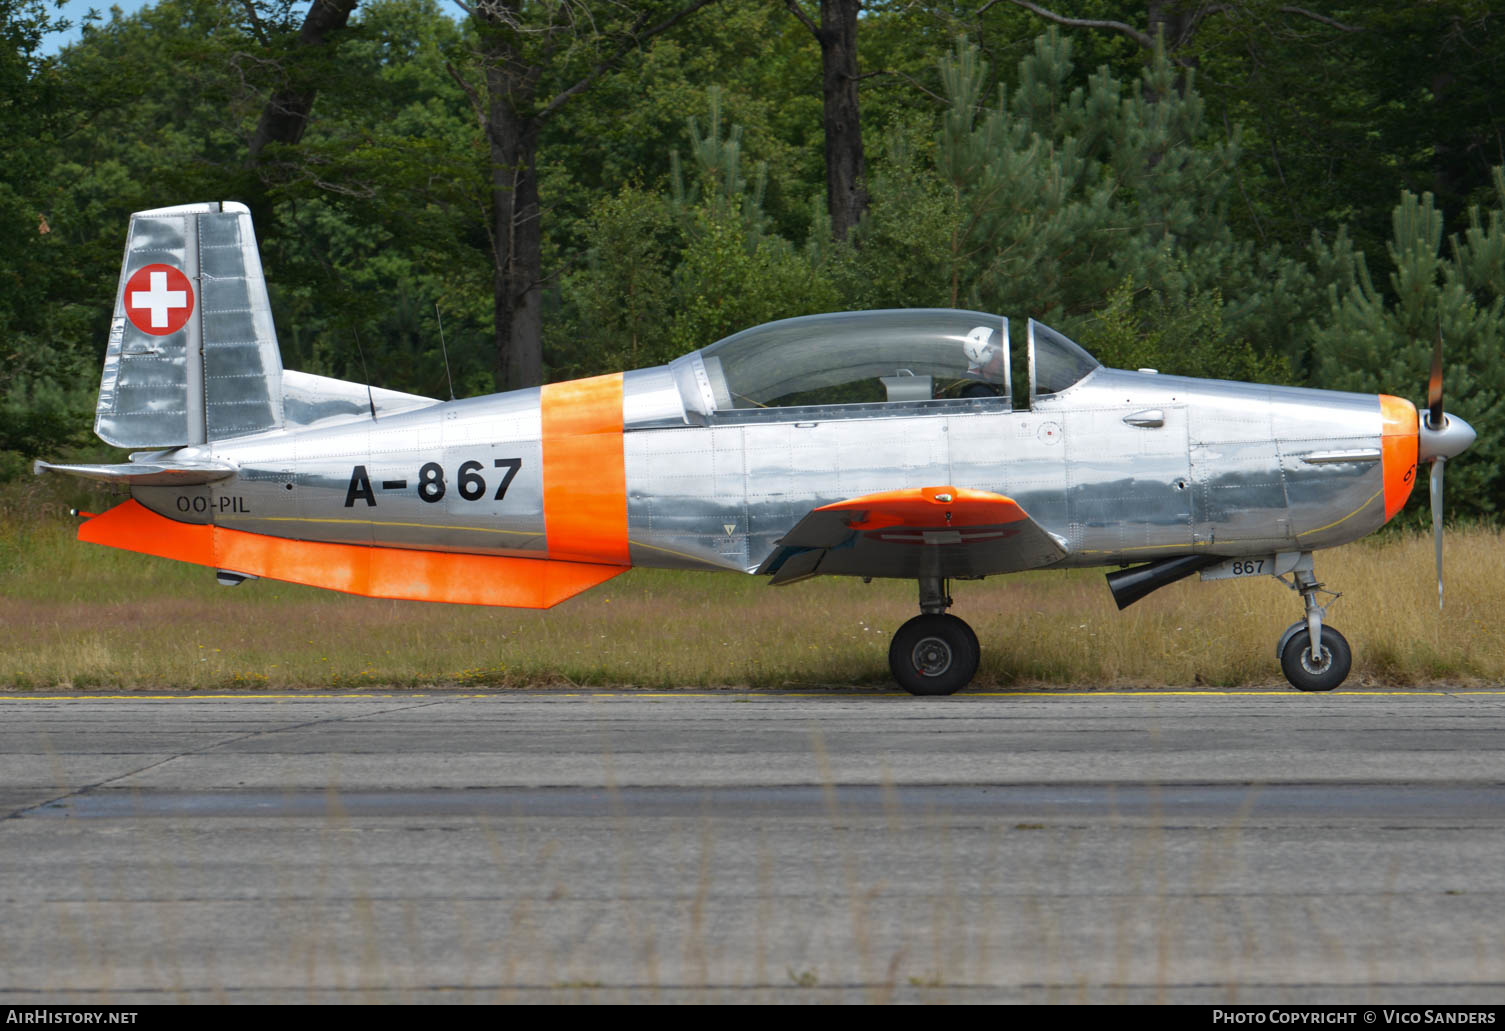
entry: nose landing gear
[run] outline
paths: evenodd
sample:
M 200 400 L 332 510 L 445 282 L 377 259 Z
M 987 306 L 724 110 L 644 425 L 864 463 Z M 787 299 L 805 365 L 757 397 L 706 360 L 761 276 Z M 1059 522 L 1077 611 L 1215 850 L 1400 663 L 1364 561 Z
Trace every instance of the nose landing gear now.
M 1314 578 L 1312 554 L 1304 553 L 1290 574 L 1276 577 L 1301 595 L 1305 606 L 1306 618 L 1288 627 L 1277 646 L 1277 654 L 1286 678 L 1298 690 L 1309 692 L 1329 691 L 1340 685 L 1346 678 L 1351 668 L 1351 651 L 1347 641 L 1336 629 L 1323 625 L 1327 609 L 1342 595 L 1327 590 Z M 1318 604 L 1318 593 L 1329 595 L 1331 599 L 1325 604 Z
M 976 673 L 980 659 L 980 643 L 968 623 L 944 611 L 952 604 L 946 580 L 936 577 L 924 577 L 919 580 L 921 614 L 906 622 L 894 635 L 889 652 L 890 667 L 895 680 L 910 694 L 931 696 L 952 694 L 968 684 Z

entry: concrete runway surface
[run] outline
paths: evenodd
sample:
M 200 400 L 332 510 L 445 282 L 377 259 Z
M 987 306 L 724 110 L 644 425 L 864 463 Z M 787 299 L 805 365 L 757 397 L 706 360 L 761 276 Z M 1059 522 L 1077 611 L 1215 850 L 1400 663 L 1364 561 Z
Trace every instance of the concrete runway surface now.
M 868 694 L 421 693 L 0 698 L 0 1002 L 873 1001 L 1496 1003 L 1505 997 L 1505 690 L 1312 694 L 1282 692 L 971 694 L 932 700 Z

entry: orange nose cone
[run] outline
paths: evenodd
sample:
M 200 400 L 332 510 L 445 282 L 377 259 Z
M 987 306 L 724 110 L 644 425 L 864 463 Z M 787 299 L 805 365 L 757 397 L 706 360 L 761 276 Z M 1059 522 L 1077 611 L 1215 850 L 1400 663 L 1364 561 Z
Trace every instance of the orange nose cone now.
M 1389 395 L 1379 395 L 1382 417 L 1381 458 L 1386 522 L 1394 517 L 1406 503 L 1416 480 L 1418 448 L 1418 417 L 1415 407 L 1409 400 Z

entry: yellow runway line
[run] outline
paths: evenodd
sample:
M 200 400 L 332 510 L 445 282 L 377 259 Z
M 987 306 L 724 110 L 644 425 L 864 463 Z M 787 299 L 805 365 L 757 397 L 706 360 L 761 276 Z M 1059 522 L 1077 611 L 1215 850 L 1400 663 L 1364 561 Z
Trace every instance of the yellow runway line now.
M 1261 697 L 1298 699 L 1316 697 L 1460 697 L 1505 695 L 1505 689 L 1420 690 L 1416 689 L 1331 691 L 1310 693 L 1279 689 L 1263 690 L 1164 690 L 1124 691 L 1016 691 L 970 692 L 950 696 L 953 700 L 1015 698 L 1080 698 L 1104 700 L 1180 697 Z M 455 699 L 496 699 L 524 693 L 513 689 L 491 692 L 450 692 L 439 689 L 374 693 L 292 693 L 222 694 L 202 692 L 179 694 L 100 694 L 32 695 L 0 693 L 0 702 L 160 701 L 183 702 L 357 700 L 420 699 L 436 693 Z M 911 699 L 915 697 L 903 692 L 865 692 L 843 695 L 836 691 L 800 692 L 750 689 L 729 691 L 641 692 L 627 690 L 612 692 L 530 692 L 556 699 L 605 699 L 637 701 L 744 698 L 751 696 L 774 698 L 816 698 Z
M 1246 696 L 1291 697 L 1370 695 L 1444 696 L 1455 692 L 1408 689 L 1391 691 L 1357 691 L 1301 692 L 1292 690 L 1273 689 L 1267 690 L 1190 691 L 1186 690 L 1161 690 L 1074 692 L 1008 692 L 978 693 L 973 696 L 982 697 L 1042 697 L 1063 696 L 1104 698 L 1113 697 L 1223 697 Z
M 0 701 L 82 701 L 97 700 L 222 701 L 261 700 L 270 701 L 297 700 L 372 699 L 402 697 L 394 694 L 271 694 L 231 695 L 196 693 L 182 695 L 114 694 L 45 695 L 41 696 L 0 694 Z

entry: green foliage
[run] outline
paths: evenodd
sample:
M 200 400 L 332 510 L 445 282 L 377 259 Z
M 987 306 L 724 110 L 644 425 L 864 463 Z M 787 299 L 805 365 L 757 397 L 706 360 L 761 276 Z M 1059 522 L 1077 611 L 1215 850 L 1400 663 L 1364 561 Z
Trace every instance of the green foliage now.
M 484 159 L 475 120 L 462 90 L 445 69 L 466 50 L 464 33 L 429 0 L 381 0 L 361 6 L 335 57 L 324 57 L 305 71 L 319 91 L 311 126 L 297 147 L 270 148 L 257 173 L 248 169 L 246 148 L 269 90 L 285 80 L 299 21 L 287 3 L 247 6 L 221 0 L 165 0 L 86 29 L 81 43 L 62 54 L 59 73 L 84 110 L 80 124 L 54 148 L 58 160 L 46 208 L 53 230 L 49 246 L 67 246 L 70 259 L 46 277 L 83 310 L 65 330 L 92 355 L 89 379 L 96 385 L 127 217 L 134 210 L 200 199 L 239 199 L 252 202 L 285 363 L 293 368 L 365 381 L 437 396 L 448 396 L 434 305 L 440 304 L 458 391 L 480 394 L 492 390 Z
M 694 180 L 686 186 L 678 149 L 670 152 L 670 177 L 672 202 L 676 211 L 683 213 L 699 207 L 723 217 L 739 216 L 749 231 L 749 245 L 753 245 L 765 229 L 764 201 L 767 185 L 767 162 L 754 163 L 751 183 L 744 176 L 741 162 L 742 150 L 742 126 L 731 124 L 725 139 L 721 135 L 721 92 L 713 87 L 708 96 L 709 113 L 707 130 L 703 136 L 696 117 L 692 116 L 687 121 L 691 156 L 695 170 Z
M 1175 56 L 1195 66 L 1210 116 L 1246 155 L 1236 170 L 1237 191 L 1229 206 L 1228 219 L 1241 236 L 1298 249 L 1315 227 L 1329 234 L 1334 227 L 1361 218 L 1360 237 L 1377 248 L 1381 235 L 1371 232 L 1371 215 L 1387 210 L 1395 193 L 1396 154 L 1386 154 L 1375 129 L 1387 115 L 1381 97 L 1383 85 L 1373 74 L 1376 47 L 1398 49 L 1401 41 L 1372 31 L 1372 15 L 1381 4 L 1311 3 L 1296 9 L 1280 0 L 1241 0 L 1207 9 L 1190 38 L 1180 41 Z M 1142 26 L 1143 4 L 1126 19 Z M 1419 62 L 1406 78 L 1421 79 Z M 1307 17 L 1308 10 L 1330 21 Z
M 689 160 L 687 169 L 675 150 L 670 155 L 670 184 L 665 195 L 630 186 L 594 205 L 587 222 L 591 244 L 586 268 L 564 277 L 563 303 L 546 337 L 551 368 L 579 375 L 660 363 L 751 325 L 842 307 L 841 282 L 847 251 L 822 245 L 796 246 L 773 229 L 763 204 L 768 182 L 766 162 L 753 162 L 750 175 L 744 169 L 741 126 L 723 126 L 719 90 L 709 92 L 706 127 L 693 115 L 686 120 Z M 830 233 L 818 216 L 810 236 L 823 241 Z
M 693 349 L 754 324 L 838 308 L 841 298 L 826 269 L 828 254 L 819 248 L 797 249 L 789 240 L 771 231 L 763 205 L 768 176 L 766 162 L 755 163 L 750 181 L 741 168 L 741 127 L 732 125 L 724 139 L 720 135 L 719 93 L 711 91 L 707 134 L 702 136 L 696 118 L 688 121 L 694 172 L 693 184 L 686 188 L 676 152 L 673 156 L 671 205 L 681 224 L 685 245 L 675 275 L 676 304 L 674 321 L 667 336 L 676 354 Z
M 1505 239 L 1505 172 L 1494 170 L 1495 199 L 1486 220 L 1478 207 L 1470 209 L 1468 232 L 1450 237 L 1448 254 L 1442 250 L 1444 217 L 1429 193 L 1418 197 L 1406 190 L 1393 210 L 1388 292 L 1375 287 L 1363 254 L 1341 244 L 1324 253 L 1323 259 L 1340 268 L 1343 287 L 1330 288 L 1329 309 L 1312 329 L 1320 379 L 1331 388 L 1410 395 L 1422 405 L 1434 342 L 1439 332 L 1444 342 L 1445 408 L 1469 421 L 1479 433 L 1477 441 L 1465 457 L 1451 464 L 1446 478 L 1450 512 L 1474 517 L 1505 509 L 1505 435 L 1500 420 L 1505 414 Z
M 440 344 L 438 305 L 457 394 L 463 396 L 493 391 L 488 169 L 484 143 L 470 102 L 448 68 L 467 59 L 474 41 L 461 26 L 441 15 L 436 0 L 381 0 L 362 5 L 319 82 L 319 94 L 309 131 L 296 146 L 278 149 L 268 198 L 273 207 L 264 236 L 264 260 L 276 287 L 273 300 L 286 363 L 293 367 L 438 397 L 450 396 Z
M 1225 308 L 1217 288 L 1173 295 L 1150 289 L 1136 289 L 1132 279 L 1127 279 L 1107 298 L 1107 303 L 1081 332 L 1080 340 L 1103 364 L 1120 368 L 1153 368 L 1167 374 L 1255 382 L 1289 382 L 1290 368 L 1281 357 L 1258 351 L 1246 340 L 1233 337 L 1224 320 Z
M 1505 28 L 1497 5 L 1489 0 L 1433 0 L 1425 5 L 1398 0 L 1374 0 L 1353 10 L 1354 21 L 1365 30 L 1352 35 L 1364 84 L 1373 94 L 1363 112 L 1362 126 L 1383 165 L 1393 169 L 1393 176 L 1380 179 L 1392 197 L 1397 184 L 1417 192 L 1431 191 L 1453 221 L 1444 224 L 1447 231 L 1462 231 L 1465 212 L 1473 205 L 1493 202 L 1492 169 L 1505 155 L 1501 147 L 1500 85 L 1505 79 Z M 1375 222 L 1377 234 L 1383 233 L 1386 204 L 1374 203 L 1354 211 L 1355 220 Z M 1358 181 L 1366 172 L 1356 165 L 1349 176 Z
M 662 363 L 676 355 L 664 330 L 672 317 L 674 295 L 669 259 L 683 246 L 680 228 L 665 197 L 630 185 L 594 204 L 587 221 L 590 244 L 587 267 L 565 276 L 563 293 L 569 298 L 569 307 L 550 320 L 546 333 L 547 352 L 553 372 L 563 375 L 582 375 L 614 369 L 631 369 Z
M 1020 60 L 1013 91 L 1000 84 L 991 105 L 981 106 L 988 70 L 976 47 L 962 43 L 938 67 L 947 103 L 938 133 L 925 140 L 923 124 L 912 119 L 889 132 L 887 160 L 874 178 L 872 215 L 863 228 L 861 263 L 873 291 L 864 300 L 872 306 L 959 306 L 1029 315 L 1071 330 L 1088 323 L 1120 284 L 1135 283 L 1156 297 L 1222 304 L 1217 326 L 1265 355 L 1286 342 L 1290 320 L 1311 315 L 1318 297 L 1311 272 L 1296 262 L 1232 236 L 1225 215 L 1239 150 L 1204 125 L 1202 100 L 1192 82 L 1178 91 L 1176 69 L 1160 51 L 1132 84 L 1120 81 L 1105 66 L 1076 86 L 1069 40 L 1051 31 L 1037 38 L 1032 53 Z
M 87 444 L 92 426 L 95 388 L 83 386 L 87 381 L 82 370 L 69 367 L 65 357 L 44 350 L 20 365 L 27 371 L 6 373 L 6 389 L 0 396 L 0 483 L 30 471 L 30 459 L 36 456 L 56 454 L 60 450 L 78 447 Z
M 840 297 L 816 250 L 798 250 L 780 237 L 760 236 L 748 244 L 748 224 L 743 220 L 702 207 L 694 212 L 687 246 L 676 276 L 676 292 L 680 301 L 669 335 L 676 354 L 699 347 L 744 328 L 769 321 L 841 308 Z
M 1268 0 L 1215 5 L 1173 52 L 1149 54 L 1117 32 L 1055 31 L 1015 4 L 868 4 L 858 32 L 871 211 L 849 246 L 830 243 L 824 198 L 819 46 L 782 4 L 724 0 L 640 48 L 546 121 L 538 145 L 544 233 L 545 360 L 551 379 L 655 364 L 759 322 L 817 311 L 892 306 L 960 306 L 1040 318 L 1079 338 L 1107 363 L 1203 375 L 1419 394 L 1438 317 L 1449 344 L 1448 403 L 1482 432 L 1476 450 L 1449 472 L 1450 496 L 1469 512 L 1500 511 L 1497 356 L 1505 248 L 1499 187 L 1484 170 L 1499 159 L 1495 108 L 1505 37 L 1484 0 L 1291 6 Z M 56 18 L 46 0 L 0 0 L 0 233 L 0 477 L 33 454 L 86 442 L 128 214 L 140 208 L 217 198 L 252 202 L 287 366 L 448 397 L 434 305 L 440 307 L 458 394 L 492 390 L 494 236 L 489 149 L 478 119 L 486 38 L 432 0 L 363 0 L 338 45 L 307 60 L 296 45 L 300 11 L 286 0 L 170 0 L 86 25 L 79 43 L 48 59 L 37 48 Z M 517 40 L 526 56 L 552 46 L 533 104 L 545 103 L 613 45 L 626 8 L 550 2 L 527 10 L 553 27 Z M 270 91 L 294 79 L 318 90 L 312 120 L 298 145 L 271 148 L 253 169 L 246 148 Z M 1071 14 L 1145 26 L 1142 2 L 1086 0 Z M 589 14 L 602 33 L 556 33 L 570 12 Z M 1367 268 L 1385 249 L 1395 272 L 1371 282 Z M 1399 186 L 1416 194 L 1387 222 Z
M 45 33 L 68 27 L 41 0 L 0 0 L 0 153 L 4 153 L 5 175 L 0 181 L 0 255 L 0 481 L 21 473 L 36 455 L 84 442 L 91 424 L 92 391 L 85 387 L 92 364 L 86 348 L 78 347 L 75 336 L 88 320 L 87 308 L 71 302 L 66 288 L 76 280 L 76 271 L 68 267 L 73 255 L 64 234 L 57 231 L 49 204 L 50 184 L 58 174 L 57 134 L 65 130 L 72 104 L 55 61 L 37 53 Z
M 769 172 L 764 211 L 779 234 L 791 239 L 804 233 L 809 222 L 808 197 L 824 185 L 819 50 L 807 31 L 782 5 L 753 0 L 722 0 L 715 7 L 685 21 L 676 31 L 629 55 L 617 71 L 595 82 L 588 94 L 573 99 L 544 129 L 541 150 L 542 192 L 548 205 L 558 264 L 573 271 L 576 257 L 590 247 L 585 220 L 594 202 L 632 182 L 653 190 L 668 185 L 672 152 L 687 157 L 686 120 L 709 112 L 713 91 L 726 120 L 741 126 L 743 148 L 768 163 Z

